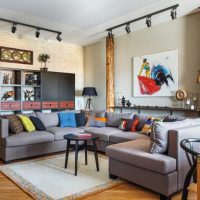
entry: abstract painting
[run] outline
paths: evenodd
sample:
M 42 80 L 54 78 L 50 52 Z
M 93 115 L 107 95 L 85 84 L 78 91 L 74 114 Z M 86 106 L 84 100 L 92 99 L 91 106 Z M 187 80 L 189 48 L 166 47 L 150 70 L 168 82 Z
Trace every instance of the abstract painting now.
M 147 55 L 135 57 L 133 59 L 133 94 L 135 97 L 158 96 L 174 96 L 175 92 L 178 88 L 178 50 L 170 50 L 172 51 L 167 51 L 165 52 Z

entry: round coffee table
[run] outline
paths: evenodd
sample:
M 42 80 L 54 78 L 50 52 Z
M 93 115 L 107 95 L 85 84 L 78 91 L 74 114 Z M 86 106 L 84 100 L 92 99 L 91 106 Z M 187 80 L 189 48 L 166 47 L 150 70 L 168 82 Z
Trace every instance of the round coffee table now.
M 97 150 L 96 141 L 98 138 L 97 136 L 93 136 L 93 135 L 85 137 L 78 136 L 71 134 L 66 134 L 65 136 L 64 134 L 64 139 L 68 140 L 67 141 L 66 155 L 65 160 L 65 168 L 67 168 L 68 160 L 69 151 L 71 147 L 74 147 L 74 145 L 70 143 L 72 142 L 70 141 L 74 141 L 75 142 L 75 176 L 77 175 L 77 171 L 78 153 L 79 151 L 85 149 L 85 165 L 87 165 L 87 159 L 88 141 L 92 141 L 94 154 L 95 158 L 96 166 L 97 171 L 99 171 L 99 167 L 98 158 Z M 83 141 L 84 143 L 81 145 L 79 145 L 79 141 Z

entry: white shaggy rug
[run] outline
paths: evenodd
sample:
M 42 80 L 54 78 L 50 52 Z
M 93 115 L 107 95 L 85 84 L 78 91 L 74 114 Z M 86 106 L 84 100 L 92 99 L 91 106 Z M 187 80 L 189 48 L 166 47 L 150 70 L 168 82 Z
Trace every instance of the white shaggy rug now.
M 78 172 L 77 176 L 74 176 L 74 167 L 75 163 L 74 152 L 69 153 L 68 166 L 67 170 L 64 167 L 65 157 L 64 153 L 63 155 L 53 156 L 49 158 L 33 160 L 6 165 L 0 167 L 0 171 L 8 177 L 25 191 L 30 194 L 33 198 L 38 199 L 49 199 L 53 200 L 68 199 L 77 199 L 114 186 L 122 183 L 122 180 L 113 180 L 109 179 L 108 168 L 108 160 L 104 155 L 99 155 L 99 162 L 100 170 L 98 173 L 96 170 L 95 160 L 92 152 L 88 152 L 88 165 L 84 165 L 84 152 L 80 151 L 78 157 Z

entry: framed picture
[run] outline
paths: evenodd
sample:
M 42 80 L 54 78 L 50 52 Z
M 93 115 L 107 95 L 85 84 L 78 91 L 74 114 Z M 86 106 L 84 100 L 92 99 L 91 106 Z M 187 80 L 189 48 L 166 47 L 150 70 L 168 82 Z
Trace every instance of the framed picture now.
M 13 48 L 7 47 L 0 47 L 0 61 L 3 62 L 15 63 L 26 64 L 32 65 L 33 63 L 33 51 L 20 49 Z
M 133 95 L 136 97 L 169 96 L 174 96 L 175 92 L 178 88 L 178 50 L 173 50 L 169 51 L 136 57 L 133 58 Z

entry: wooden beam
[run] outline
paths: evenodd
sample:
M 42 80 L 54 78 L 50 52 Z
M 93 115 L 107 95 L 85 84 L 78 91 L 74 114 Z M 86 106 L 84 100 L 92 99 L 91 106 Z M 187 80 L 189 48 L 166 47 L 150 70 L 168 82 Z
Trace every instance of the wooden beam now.
M 114 85 L 114 39 L 113 37 L 109 38 L 107 36 L 106 41 L 106 106 L 108 111 L 113 111 L 113 109 L 109 107 L 114 107 L 115 100 Z

